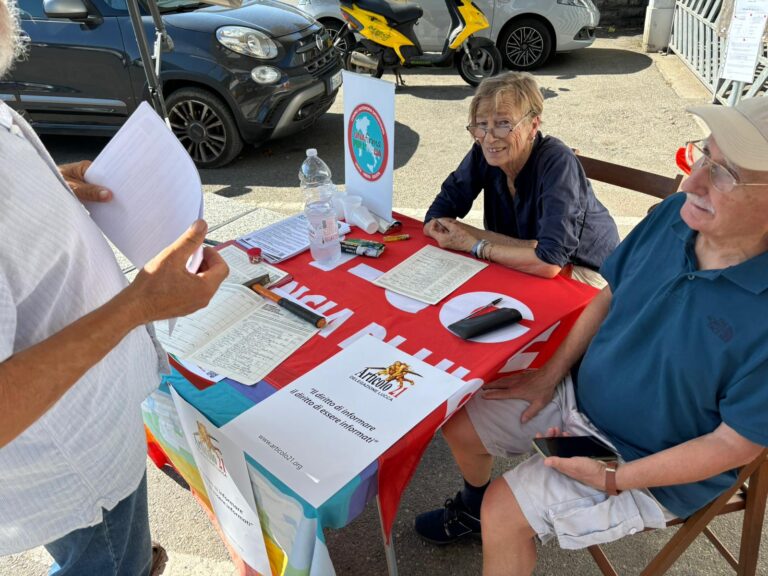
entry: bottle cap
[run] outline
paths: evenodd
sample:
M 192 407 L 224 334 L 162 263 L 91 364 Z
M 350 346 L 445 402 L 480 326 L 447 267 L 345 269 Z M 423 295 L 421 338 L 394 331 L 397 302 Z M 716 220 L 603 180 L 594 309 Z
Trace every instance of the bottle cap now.
M 306 150 L 306 155 L 309 157 L 317 156 L 317 150 L 313 148 L 311 148 Z
M 261 248 L 257 247 L 247 249 L 246 253 L 251 264 L 256 264 L 262 261 L 262 252 Z

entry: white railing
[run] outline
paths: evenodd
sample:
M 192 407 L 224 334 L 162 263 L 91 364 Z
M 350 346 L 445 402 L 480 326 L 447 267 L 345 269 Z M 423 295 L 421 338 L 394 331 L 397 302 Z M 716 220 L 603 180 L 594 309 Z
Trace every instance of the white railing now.
M 750 84 L 728 80 L 721 80 L 719 76 L 724 60 L 726 43 L 724 38 L 718 35 L 716 24 L 724 0 L 676 0 L 670 47 L 704 84 L 713 93 L 713 97 L 723 103 L 735 104 L 743 97 L 765 95 L 768 90 L 768 44 L 764 44 L 757 68 L 755 81 Z

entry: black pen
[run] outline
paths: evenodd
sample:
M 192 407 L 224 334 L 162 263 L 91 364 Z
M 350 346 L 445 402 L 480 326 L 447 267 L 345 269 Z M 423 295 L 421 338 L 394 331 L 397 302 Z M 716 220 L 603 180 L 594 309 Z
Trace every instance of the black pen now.
M 473 317 L 477 315 L 486 310 L 495 306 L 501 302 L 503 298 L 499 297 L 499 298 L 495 299 L 491 302 L 485 305 L 480 308 L 475 310 L 463 319 L 468 319 Z

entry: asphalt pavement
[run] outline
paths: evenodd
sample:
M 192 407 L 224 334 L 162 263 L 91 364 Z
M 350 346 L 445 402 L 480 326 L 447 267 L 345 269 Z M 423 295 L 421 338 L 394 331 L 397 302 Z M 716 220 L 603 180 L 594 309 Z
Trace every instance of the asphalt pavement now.
M 685 111 L 685 106 L 710 101 L 710 96 L 676 57 L 641 53 L 641 36 L 616 34 L 596 41 L 594 47 L 567 55 L 556 55 L 548 66 L 535 74 L 546 95 L 543 129 L 586 155 L 668 175 L 676 175 L 674 153 L 683 142 L 703 136 L 702 128 Z M 464 128 L 473 90 L 452 70 L 405 72 L 406 86 L 396 89 L 394 208 L 401 213 L 421 219 L 444 178 L 458 165 L 472 143 Z M 343 109 L 341 97 L 316 125 L 300 134 L 255 148 L 249 146 L 230 167 L 202 172 L 209 224 L 214 225 L 257 206 L 262 209 L 244 218 L 238 225 L 251 227 L 302 209 L 297 173 L 306 149 L 313 146 L 331 167 L 336 184 L 344 185 L 343 146 Z M 403 498 L 393 533 L 401 576 L 481 574 L 481 547 L 478 540 L 440 548 L 420 542 L 412 529 L 414 515 L 440 505 L 460 487 L 460 477 L 445 442 L 438 434 L 431 444 Z M 215 531 L 189 494 L 149 464 L 149 497 L 153 534 L 168 550 L 170 557 L 166 575 L 230 576 L 234 569 Z M 375 507 L 371 503 L 363 514 L 346 528 L 327 531 L 328 545 L 338 576 L 385 575 L 387 571 Z M 670 530 L 637 535 L 606 547 L 619 571 L 636 575 L 669 535 Z M 551 544 L 541 547 L 536 575 L 585 576 L 600 574 L 586 551 L 570 552 Z M 639 221 L 653 201 L 647 197 L 597 183 L 596 192 L 618 221 L 622 237 Z M 730 569 L 704 538 L 699 538 L 668 574 L 710 576 L 730 573 Z M 58 163 L 96 157 L 106 139 L 50 137 L 44 140 Z M 44 550 L 40 549 L 0 559 L 0 574 L 16 576 L 45 575 L 49 560 Z M 741 514 L 731 519 L 715 521 L 725 543 L 737 543 Z M 768 548 L 764 529 L 763 554 L 757 574 L 768 575 Z M 473 224 L 482 225 L 481 202 L 466 220 Z M 499 475 L 515 461 L 497 461 L 494 473 Z M 222 229 L 218 234 L 238 233 L 234 226 Z

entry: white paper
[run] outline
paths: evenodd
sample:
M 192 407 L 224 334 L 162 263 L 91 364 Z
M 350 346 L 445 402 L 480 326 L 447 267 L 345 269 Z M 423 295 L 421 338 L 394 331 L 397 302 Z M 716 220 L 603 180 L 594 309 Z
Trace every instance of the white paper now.
M 188 403 L 171 386 L 171 393 L 187 441 L 203 481 L 216 517 L 226 538 L 246 564 L 261 574 L 272 574 L 243 452 L 234 444 L 200 412 Z
M 429 304 L 436 304 L 489 264 L 429 245 L 423 248 L 375 280 L 373 284 Z
M 229 422 L 222 430 L 247 453 L 316 508 L 320 506 L 441 404 L 457 392 L 466 388 L 466 383 L 371 336 L 365 336 L 306 374 Z
M 223 283 L 207 307 L 179 320 L 171 337 L 163 323 L 155 323 L 157 337 L 167 351 L 202 367 L 235 380 L 242 384 L 251 385 L 260 381 L 279 364 L 294 352 L 318 331 L 314 326 L 285 310 L 270 300 L 265 299 L 241 285 Z
M 262 249 L 262 255 L 264 259 L 272 263 L 278 263 L 305 251 L 309 249 L 308 222 L 305 215 L 301 213 L 284 219 L 271 225 L 241 237 L 237 241 L 247 247 L 258 247 Z M 350 232 L 349 226 L 343 222 L 339 222 L 339 236 Z
M 138 268 L 142 268 L 147 262 L 172 243 L 197 219 L 203 216 L 203 199 L 201 182 L 196 167 L 186 151 L 164 122 L 147 103 L 143 102 L 97 157 L 86 173 L 86 181 L 105 187 L 113 192 L 113 200 L 105 203 L 88 203 L 87 207 L 93 219 L 115 246 Z M 203 253 L 201 249 L 190 262 L 191 270 L 197 270 Z
M 749 83 L 754 81 L 756 65 L 763 46 L 763 36 L 768 18 L 768 4 L 763 0 L 737 0 L 735 6 L 729 29 L 727 42 L 726 55 L 722 78 Z
M 231 283 L 242 284 L 263 274 L 269 274 L 269 282 L 264 285 L 268 287 L 279 283 L 289 274 L 281 270 L 262 261 L 256 264 L 252 264 L 249 260 L 247 254 L 241 249 L 236 246 L 229 245 L 218 251 L 229 267 L 229 273 L 225 281 Z

